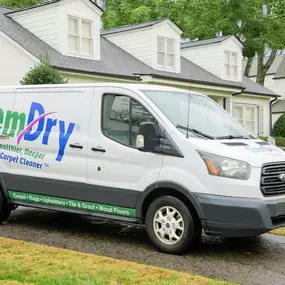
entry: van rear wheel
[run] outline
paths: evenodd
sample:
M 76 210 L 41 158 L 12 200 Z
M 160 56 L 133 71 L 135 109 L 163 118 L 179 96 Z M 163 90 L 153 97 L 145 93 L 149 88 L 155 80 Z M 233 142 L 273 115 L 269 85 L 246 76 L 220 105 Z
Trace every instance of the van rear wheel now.
M 0 192 L 0 224 L 7 220 L 9 217 L 11 213 L 12 209 L 6 202 L 1 191 Z
M 160 251 L 172 254 L 180 254 L 186 251 L 191 246 L 195 246 L 200 241 L 201 235 L 201 226 L 195 217 L 183 202 L 176 198 L 171 196 L 162 196 L 152 202 L 147 211 L 145 222 L 146 230 L 151 241 Z

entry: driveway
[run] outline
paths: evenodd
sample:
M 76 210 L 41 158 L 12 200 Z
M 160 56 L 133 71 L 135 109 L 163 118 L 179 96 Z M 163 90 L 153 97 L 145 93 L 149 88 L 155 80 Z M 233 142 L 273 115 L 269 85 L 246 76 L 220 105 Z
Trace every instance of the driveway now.
M 0 236 L 48 245 L 117 258 L 188 272 L 200 274 L 208 277 L 239 282 L 240 284 L 285 285 L 285 238 L 271 235 L 264 235 L 259 238 L 239 240 L 235 239 L 231 240 L 218 238 L 204 237 L 200 248 L 194 253 L 190 252 L 182 256 L 169 255 L 157 252 L 149 242 L 143 227 L 99 220 L 90 217 L 50 211 L 25 208 L 18 208 L 6 223 L 0 226 Z

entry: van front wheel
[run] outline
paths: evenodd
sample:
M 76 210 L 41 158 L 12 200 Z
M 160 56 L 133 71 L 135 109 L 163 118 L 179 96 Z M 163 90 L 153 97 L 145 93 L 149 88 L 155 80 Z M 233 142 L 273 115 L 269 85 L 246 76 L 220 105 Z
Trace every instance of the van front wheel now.
M 182 201 L 172 196 L 162 196 L 152 202 L 147 211 L 145 222 L 146 230 L 151 241 L 160 251 L 172 254 L 180 254 L 184 252 L 192 245 L 194 246 L 200 240 L 201 234 L 201 226 L 199 222 L 195 220 L 195 217 Z
M 12 208 L 8 205 L 7 204 L 3 198 L 3 195 L 0 190 L 0 224 L 7 220 L 9 217 L 11 213 Z

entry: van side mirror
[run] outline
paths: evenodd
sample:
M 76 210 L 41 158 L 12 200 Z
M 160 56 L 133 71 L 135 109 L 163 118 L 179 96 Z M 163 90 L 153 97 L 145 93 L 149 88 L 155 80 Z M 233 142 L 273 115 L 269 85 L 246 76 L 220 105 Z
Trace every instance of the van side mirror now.
M 139 131 L 138 135 L 136 139 L 136 146 L 139 150 L 147 152 L 153 152 L 156 146 L 157 147 L 159 144 L 159 140 L 157 136 L 157 133 L 156 128 L 153 122 L 144 122 L 139 125 Z

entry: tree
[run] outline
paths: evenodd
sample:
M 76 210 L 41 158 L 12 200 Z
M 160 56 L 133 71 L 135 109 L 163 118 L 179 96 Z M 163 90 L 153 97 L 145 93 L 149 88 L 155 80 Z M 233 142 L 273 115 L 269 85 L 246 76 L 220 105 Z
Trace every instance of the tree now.
M 40 61 L 36 66 L 32 68 L 26 73 L 24 77 L 20 82 L 23 85 L 28 85 L 47 84 L 64 84 L 68 82 L 63 76 L 60 71 L 57 70 L 52 67 L 49 60 L 48 56 L 47 55 L 44 57 L 41 56 Z
M 273 127 L 273 136 L 278 137 L 285 137 L 285 114 L 284 114 L 280 116 L 275 123 Z
M 3 6 L 13 8 L 24 7 L 31 6 L 40 2 L 40 0 L 0 0 L 0 6 Z
M 257 82 L 263 85 L 266 73 L 274 61 L 277 51 L 285 47 L 285 0 L 202 0 L 178 0 L 174 1 L 166 0 L 105 0 L 106 11 L 103 16 L 104 24 L 105 29 L 109 28 L 167 17 L 180 26 L 184 31 L 183 37 L 205 39 L 212 38 L 221 32 L 224 35 L 237 35 L 245 44 L 245 48 L 243 54 L 247 60 L 247 64 L 245 70 L 245 75 L 249 74 L 254 55 L 257 55 L 258 59 Z M 270 54 L 266 62 L 264 62 L 264 56 Z

